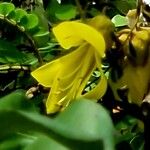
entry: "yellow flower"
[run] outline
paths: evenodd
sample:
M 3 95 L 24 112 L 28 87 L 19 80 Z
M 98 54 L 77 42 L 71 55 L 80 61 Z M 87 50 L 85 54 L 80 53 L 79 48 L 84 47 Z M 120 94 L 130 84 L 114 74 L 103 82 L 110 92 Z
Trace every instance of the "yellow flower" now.
M 63 109 L 73 100 L 80 97 L 85 97 L 91 99 L 98 99 L 102 97 L 107 87 L 107 82 L 106 78 L 101 69 L 101 59 L 104 55 L 105 51 L 105 42 L 102 34 L 95 28 L 90 25 L 75 21 L 69 21 L 58 24 L 60 25 L 53 28 L 53 32 L 60 45 L 65 49 L 68 49 L 74 46 L 75 50 L 64 56 L 48 63 L 32 72 L 32 76 L 41 84 L 46 87 L 51 87 L 50 92 L 48 98 L 46 102 L 46 107 L 47 113 L 54 113 Z M 84 89 L 92 74 L 95 69 L 98 69 L 101 73 L 101 77 L 98 83 L 95 88 L 90 91 L 86 93 L 83 93 Z M 99 21 L 99 17 L 94 21 Z M 90 24 L 90 20 L 89 23 Z

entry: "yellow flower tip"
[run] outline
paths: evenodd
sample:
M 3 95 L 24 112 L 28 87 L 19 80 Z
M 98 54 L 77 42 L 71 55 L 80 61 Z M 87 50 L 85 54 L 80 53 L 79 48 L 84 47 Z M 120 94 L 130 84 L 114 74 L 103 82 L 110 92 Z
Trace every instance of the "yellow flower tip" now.
M 60 111 L 61 111 L 62 107 L 62 106 L 56 103 L 57 104 L 51 105 L 46 105 L 46 113 L 49 114 L 54 114 Z
M 82 23 L 74 21 L 66 21 L 68 22 L 64 22 L 53 28 L 53 32 L 61 46 L 66 49 L 69 49 L 67 48 L 78 46 L 84 43 L 85 43 L 85 41 L 95 48 L 98 52 L 101 57 L 104 55 L 105 51 L 105 42 L 102 34 L 99 32 L 94 28 L 89 25 Z
M 51 92 L 46 102 L 46 110 L 47 114 L 52 114 L 56 113 L 60 111 L 62 111 L 69 105 L 70 101 L 66 98 L 67 97 L 67 93 L 66 95 L 66 96 L 65 95 L 62 99 L 61 97 L 61 100 L 60 100 L 55 97 L 57 99 L 54 100 L 53 98 L 53 100 L 49 97 L 52 95 Z
M 67 22 L 63 22 L 58 25 L 52 29 L 53 32 L 57 39 L 59 43 L 64 49 L 68 49 L 74 46 L 75 47 L 81 45 L 81 44 L 83 41 L 83 39 L 77 37 L 73 32 L 76 32 L 74 31 L 73 30 L 70 23 L 72 22 L 65 21 Z

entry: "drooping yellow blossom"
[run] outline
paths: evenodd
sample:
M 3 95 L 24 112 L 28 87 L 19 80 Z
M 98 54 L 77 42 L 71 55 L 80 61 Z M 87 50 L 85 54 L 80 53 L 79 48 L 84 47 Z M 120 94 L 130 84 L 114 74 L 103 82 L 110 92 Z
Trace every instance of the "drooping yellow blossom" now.
M 76 98 L 81 97 L 85 97 L 91 99 L 98 99 L 102 97 L 105 92 L 107 85 L 106 78 L 101 69 L 101 59 L 104 55 L 105 49 L 105 42 L 103 36 L 97 27 L 96 29 L 90 25 L 79 22 L 75 21 L 67 21 L 60 24 L 53 28 L 53 32 L 60 45 L 65 49 L 68 49 L 74 46 L 76 49 L 68 54 L 62 57 L 48 63 L 32 72 L 32 76 L 41 84 L 46 87 L 51 87 L 50 92 L 46 104 L 47 113 L 54 113 L 60 110 L 65 108 L 70 102 Z M 101 77 L 98 83 L 95 88 L 90 91 L 86 93 L 83 93 L 84 89 L 92 74 L 95 69 L 98 69 L 101 73 Z M 104 22 L 100 22 L 99 17 L 95 20 L 96 26 L 101 24 Z M 90 20 L 89 23 L 90 24 Z

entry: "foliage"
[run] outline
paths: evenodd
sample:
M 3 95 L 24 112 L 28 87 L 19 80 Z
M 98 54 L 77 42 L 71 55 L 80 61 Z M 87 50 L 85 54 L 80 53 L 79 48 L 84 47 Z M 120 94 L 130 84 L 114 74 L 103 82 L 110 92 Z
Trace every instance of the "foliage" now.
M 65 150 L 70 149 L 77 150 L 84 149 L 89 150 L 93 149 L 110 150 L 130 149 L 135 150 L 140 150 L 144 149 L 144 136 L 143 117 L 141 110 L 142 101 L 148 90 L 149 75 L 149 45 L 150 35 L 149 22 L 144 18 L 138 18 L 135 9 L 139 9 L 136 5 L 136 0 L 103 0 L 99 1 L 87 0 L 49 0 L 51 1 L 43 0 L 4 0 L 0 2 L 0 121 L 0 149 L 5 150 L 28 150 L 41 149 L 45 150 L 52 149 Z
M 94 149 L 98 149 L 103 146 L 110 149 L 113 149 L 113 137 L 114 129 L 110 118 L 107 111 L 103 107 L 96 104 L 88 100 L 83 99 L 75 102 L 63 112 L 54 118 L 49 118 L 39 114 L 35 107 L 25 96 L 25 92 L 19 90 L 12 93 L 1 99 L 0 104 L 1 104 L 0 113 L 0 117 L 2 121 L 0 128 L 1 128 L 1 140 L 0 149 L 7 149 L 8 146 L 10 146 L 9 149 L 11 149 L 11 146 L 15 148 L 22 147 L 26 149 L 34 149 L 34 147 L 38 147 L 38 149 L 44 148 L 45 150 L 50 148 L 55 149 L 55 147 L 58 149 L 71 149 L 69 148 L 78 149 L 89 149 L 93 148 Z M 7 146 L 7 142 L 9 143 L 13 136 L 15 141 L 12 141 L 12 145 L 8 145 Z M 108 127 L 104 130 L 100 129 L 107 125 Z M 76 120 L 80 114 L 80 120 L 78 121 Z M 102 121 L 105 121 L 105 124 L 101 124 Z M 108 133 L 106 135 L 106 129 Z M 16 139 L 18 139 L 16 144 Z M 43 143 L 42 145 L 39 143 Z

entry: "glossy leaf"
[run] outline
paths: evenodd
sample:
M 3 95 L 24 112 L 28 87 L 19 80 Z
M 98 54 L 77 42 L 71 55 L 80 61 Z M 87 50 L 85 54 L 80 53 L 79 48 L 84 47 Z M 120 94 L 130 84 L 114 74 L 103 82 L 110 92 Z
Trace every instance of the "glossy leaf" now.
M 118 27 L 127 26 L 128 24 L 127 18 L 125 16 L 117 15 L 113 17 L 112 20 L 112 21 L 115 25 L 115 27 Z
M 38 22 L 38 17 L 36 15 L 32 14 L 27 14 L 27 15 L 23 17 L 20 21 L 20 25 L 24 26 L 26 30 L 30 30 L 38 26 L 39 20 Z
M 15 10 L 15 21 L 19 23 L 22 18 L 27 15 L 27 12 L 25 10 L 18 8 L 16 9 Z
M 15 7 L 12 3 L 2 2 L 4 3 L 0 3 L 0 15 L 8 16 L 10 12 L 12 12 L 15 8 Z

